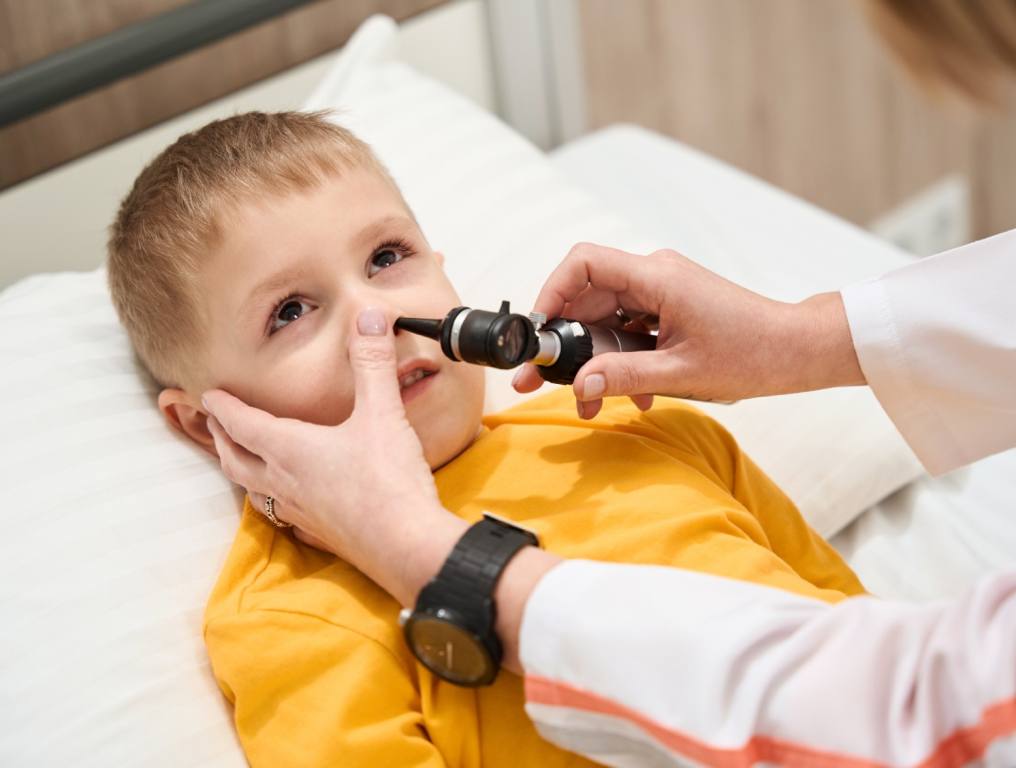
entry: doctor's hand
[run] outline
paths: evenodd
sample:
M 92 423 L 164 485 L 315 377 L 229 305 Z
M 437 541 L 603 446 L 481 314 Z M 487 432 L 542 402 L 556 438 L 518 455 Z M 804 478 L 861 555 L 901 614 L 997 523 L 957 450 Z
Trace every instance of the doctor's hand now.
M 839 293 L 820 294 L 798 304 L 778 302 L 752 292 L 713 273 L 676 252 L 664 249 L 643 257 L 603 246 L 583 243 L 575 246 L 546 282 L 533 308 L 551 318 L 562 316 L 592 324 L 635 330 L 658 324 L 657 350 L 596 355 L 581 368 L 573 383 L 580 417 L 591 418 L 600 410 L 603 396 L 628 395 L 644 410 L 650 406 L 653 393 L 702 400 L 731 400 L 864 383 Z M 527 364 L 513 383 L 519 392 L 535 391 L 543 382 L 533 365 Z M 618 316 L 619 309 L 631 322 Z
M 331 551 L 355 566 L 406 606 L 414 602 L 419 589 L 432 577 L 468 525 L 442 507 L 418 437 L 406 417 L 397 379 L 394 338 L 383 313 L 375 308 L 362 311 L 348 349 L 355 382 L 355 404 L 351 416 L 338 426 L 324 426 L 276 416 L 249 406 L 222 390 L 212 390 L 203 395 L 209 426 L 225 475 L 248 490 L 255 508 L 263 509 L 265 495 L 274 497 L 276 517 L 294 526 L 294 534 L 306 543 Z

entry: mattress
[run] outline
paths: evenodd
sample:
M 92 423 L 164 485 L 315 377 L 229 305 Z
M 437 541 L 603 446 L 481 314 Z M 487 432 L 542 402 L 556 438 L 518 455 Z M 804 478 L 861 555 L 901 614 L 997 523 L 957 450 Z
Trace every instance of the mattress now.
M 780 190 L 666 137 L 632 126 L 612 126 L 555 149 L 550 158 L 565 174 L 644 231 L 646 240 L 660 247 L 672 247 L 751 288 L 782 300 L 796 300 L 816 291 L 833 289 L 887 270 L 876 251 L 845 252 L 839 244 L 820 241 L 815 223 L 828 215 Z M 987 572 L 1016 563 L 1016 449 L 989 458 L 939 478 L 921 477 L 867 510 L 831 540 L 874 594 L 889 598 L 931 600 L 955 596 Z M 780 228 L 789 247 L 752 253 L 752 230 Z

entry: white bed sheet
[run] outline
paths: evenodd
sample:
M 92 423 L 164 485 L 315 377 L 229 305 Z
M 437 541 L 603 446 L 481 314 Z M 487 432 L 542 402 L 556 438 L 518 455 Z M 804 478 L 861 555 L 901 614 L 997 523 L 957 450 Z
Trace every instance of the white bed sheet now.
M 614 126 L 589 135 L 555 150 L 550 156 L 561 170 L 643 230 L 645 238 L 658 247 L 672 247 L 722 273 L 733 275 L 753 289 L 784 300 L 798 299 L 812 291 L 833 289 L 892 268 L 876 249 L 851 249 L 849 232 L 833 244 L 822 240 L 829 215 L 767 184 L 670 139 L 633 126 Z M 982 575 L 1016 561 L 1016 449 L 939 478 L 921 477 L 868 510 L 832 540 L 872 592 L 884 597 L 924 600 L 955 596 Z M 777 229 L 788 247 L 753 253 L 752 232 L 764 227 L 769 243 Z
M 1016 564 L 1016 450 L 1010 450 L 938 478 L 925 477 L 913 482 L 867 511 L 831 541 L 859 574 L 869 590 L 880 596 L 924 600 L 956 596 L 986 573 Z

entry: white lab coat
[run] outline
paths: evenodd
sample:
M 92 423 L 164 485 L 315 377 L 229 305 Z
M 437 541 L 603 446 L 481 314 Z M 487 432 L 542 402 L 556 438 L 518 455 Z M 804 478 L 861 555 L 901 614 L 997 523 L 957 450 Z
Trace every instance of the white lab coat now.
M 987 577 L 958 601 L 916 605 L 861 597 L 832 606 L 775 589 L 670 568 L 569 561 L 547 573 L 528 601 L 521 629 L 521 657 L 526 673 L 527 711 L 545 738 L 598 761 L 616 766 L 905 766 L 1016 765 L 1016 570 Z M 929 471 L 937 474 L 1016 444 L 1016 234 L 1015 230 L 917 263 L 842 292 L 848 320 L 863 371 L 877 397 Z

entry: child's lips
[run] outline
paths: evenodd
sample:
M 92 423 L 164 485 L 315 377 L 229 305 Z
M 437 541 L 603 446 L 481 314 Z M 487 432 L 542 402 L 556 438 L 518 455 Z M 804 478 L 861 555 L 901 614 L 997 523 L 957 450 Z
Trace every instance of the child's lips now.
M 400 393 L 403 403 L 407 404 L 424 394 L 431 386 L 433 381 L 439 375 L 438 371 L 425 376 L 409 386 L 401 389 Z

